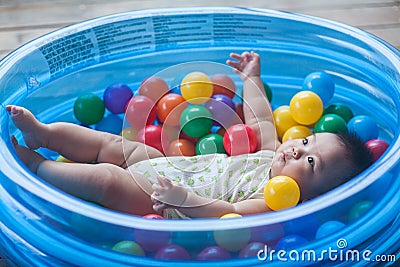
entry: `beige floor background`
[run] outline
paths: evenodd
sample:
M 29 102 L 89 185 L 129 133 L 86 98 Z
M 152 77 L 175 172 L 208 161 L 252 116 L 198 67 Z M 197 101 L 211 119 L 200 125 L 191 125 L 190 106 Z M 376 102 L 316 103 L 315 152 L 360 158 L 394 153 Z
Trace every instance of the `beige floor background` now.
M 238 6 L 280 10 L 311 15 L 341 22 L 363 29 L 385 40 L 399 49 L 400 45 L 400 0 L 276 0 L 176 0 L 172 1 L 166 0 L 69 0 L 0 0 L 0 59 L 10 52 L 28 41 L 64 26 L 97 17 L 122 12 L 154 8 L 184 7 L 195 6 Z

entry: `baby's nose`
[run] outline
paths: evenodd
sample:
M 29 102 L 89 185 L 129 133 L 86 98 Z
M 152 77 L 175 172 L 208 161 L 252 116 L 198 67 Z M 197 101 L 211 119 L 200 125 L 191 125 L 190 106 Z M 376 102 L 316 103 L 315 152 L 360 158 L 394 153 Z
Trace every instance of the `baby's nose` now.
M 292 156 L 295 160 L 296 159 L 300 158 L 301 154 L 301 149 L 300 149 L 296 147 L 292 147 L 292 152 L 291 150 L 292 154 Z

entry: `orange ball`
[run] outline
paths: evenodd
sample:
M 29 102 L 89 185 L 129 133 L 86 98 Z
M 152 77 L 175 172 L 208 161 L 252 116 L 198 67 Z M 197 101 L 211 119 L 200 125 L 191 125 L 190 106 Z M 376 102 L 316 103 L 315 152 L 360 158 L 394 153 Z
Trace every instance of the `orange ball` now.
M 235 96 L 236 91 L 236 87 L 234 81 L 228 76 L 224 74 L 215 74 L 210 78 L 212 82 L 213 86 L 213 95 L 220 94 L 222 94 L 232 98 Z
M 169 92 L 169 87 L 165 80 L 159 77 L 155 76 L 151 76 L 143 81 L 140 86 L 139 89 L 139 94 L 148 97 L 156 103 L 158 101 L 166 94 Z
M 187 140 L 183 139 L 178 139 L 176 140 L 171 142 L 168 148 L 166 155 L 169 156 L 195 156 L 196 154 L 195 148 L 195 144 Z
M 157 106 L 157 115 L 161 122 L 167 125 L 176 126 L 180 125 L 180 117 L 182 113 L 188 106 L 188 104 L 182 96 L 177 94 L 170 93 L 164 96 L 158 101 Z

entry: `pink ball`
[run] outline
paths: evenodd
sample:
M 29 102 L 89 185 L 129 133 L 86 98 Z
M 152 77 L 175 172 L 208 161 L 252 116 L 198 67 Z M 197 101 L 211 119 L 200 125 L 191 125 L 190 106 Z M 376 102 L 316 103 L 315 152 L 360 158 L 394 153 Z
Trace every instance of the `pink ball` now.
M 161 220 L 165 218 L 160 215 L 156 214 L 146 214 L 148 215 L 144 215 L 143 218 L 150 219 L 152 219 Z
M 171 244 L 173 245 L 168 245 L 159 249 L 155 255 L 154 257 L 157 259 L 172 260 L 190 260 L 191 258 L 187 250 L 180 246 Z
M 231 256 L 229 252 L 223 248 L 222 248 L 218 246 L 213 246 L 203 249 L 197 256 L 197 260 L 222 260 L 231 259 Z
M 141 142 L 145 144 L 155 148 L 161 152 L 163 152 L 168 148 L 169 144 L 168 136 L 166 132 L 164 132 L 162 127 L 161 126 L 151 125 L 147 125 L 138 132 L 136 139 L 136 141 Z
M 224 135 L 223 140 L 223 144 L 225 149 L 229 155 L 233 156 L 243 154 L 252 153 L 256 150 L 257 146 L 257 137 L 253 130 L 248 126 L 244 124 L 235 124 L 229 128 Z
M 379 158 L 386 150 L 389 146 L 390 145 L 386 142 L 382 140 L 378 139 L 372 139 L 368 141 L 365 144 L 367 147 L 371 152 L 373 156 L 373 162 L 374 162 L 379 159 Z
M 147 96 L 148 97 L 156 103 L 166 94 L 169 92 L 169 88 L 167 82 L 166 84 L 165 80 L 159 77 L 155 76 L 151 76 L 143 81 L 140 86 L 139 89 L 139 94 L 143 96 Z
M 125 113 L 126 119 L 132 126 L 139 129 L 144 127 L 150 124 L 155 120 L 156 116 L 156 109 L 154 101 L 149 98 L 145 96 L 139 96 L 134 96 L 130 101 L 127 106 Z

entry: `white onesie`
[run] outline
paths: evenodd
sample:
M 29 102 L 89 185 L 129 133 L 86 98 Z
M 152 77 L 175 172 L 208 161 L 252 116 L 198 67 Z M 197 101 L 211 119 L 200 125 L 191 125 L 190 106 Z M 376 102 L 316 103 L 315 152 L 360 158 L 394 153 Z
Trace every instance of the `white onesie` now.
M 269 178 L 269 173 L 275 151 L 263 150 L 255 153 L 232 156 L 228 156 L 225 154 L 215 154 L 201 155 L 190 157 L 161 157 L 142 161 L 129 166 L 129 172 L 142 174 L 152 183 L 156 183 L 158 175 L 164 176 L 183 186 L 189 191 L 193 192 L 203 197 L 214 199 L 218 199 L 233 203 L 252 198 L 263 198 L 263 193 L 264 187 Z M 164 213 L 164 217 L 169 218 L 189 218 L 175 209 L 167 209 Z

